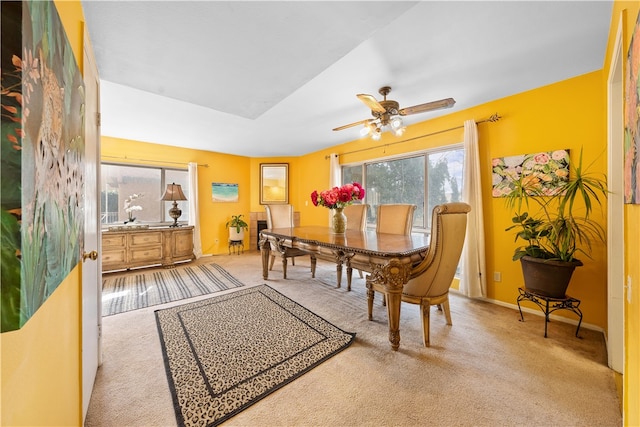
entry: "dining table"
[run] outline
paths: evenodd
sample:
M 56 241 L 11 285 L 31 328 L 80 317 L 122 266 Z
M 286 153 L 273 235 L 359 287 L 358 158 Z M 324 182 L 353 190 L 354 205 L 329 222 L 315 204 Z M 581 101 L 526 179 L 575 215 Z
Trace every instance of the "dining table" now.
M 301 226 L 299 227 L 264 229 L 260 231 L 259 244 L 261 255 L 264 280 L 268 280 L 268 267 L 272 249 L 283 253 L 286 248 L 296 248 L 310 253 L 313 273 L 315 273 L 316 258 L 331 260 L 338 266 L 339 278 L 342 266 L 346 265 L 348 270 L 355 268 L 369 273 L 366 279 L 368 283 L 367 292 L 372 292 L 368 282 L 381 284 L 384 288 L 388 316 L 389 338 L 392 350 L 398 350 L 400 342 L 400 319 L 401 299 L 403 286 L 417 273 L 416 268 L 425 257 L 429 249 L 429 234 L 415 232 L 408 235 L 381 233 L 369 228 L 365 231 L 351 230 L 339 234 L 334 232 L 331 227 L 319 226 Z

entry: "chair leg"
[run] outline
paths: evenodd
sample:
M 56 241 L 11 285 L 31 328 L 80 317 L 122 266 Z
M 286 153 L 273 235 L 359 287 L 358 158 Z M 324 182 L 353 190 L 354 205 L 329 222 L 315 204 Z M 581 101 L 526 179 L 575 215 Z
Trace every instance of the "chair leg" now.
M 386 295 L 384 294 L 382 294 L 382 306 L 386 306 Z
M 363 272 L 360 270 L 358 270 L 359 276 L 361 278 L 363 278 Z
M 429 330 L 430 326 L 430 305 L 428 301 L 422 301 L 420 306 L 421 306 L 422 321 L 423 337 L 423 343 L 425 347 L 430 347 L 430 334 Z
M 444 312 L 447 324 L 448 325 L 452 325 L 452 323 L 450 311 L 450 306 L 448 296 L 447 294 L 447 299 L 441 304 L 443 312 Z
M 271 254 L 270 257 L 270 263 L 269 270 L 272 270 L 273 268 L 273 267 L 275 260 L 275 255 Z

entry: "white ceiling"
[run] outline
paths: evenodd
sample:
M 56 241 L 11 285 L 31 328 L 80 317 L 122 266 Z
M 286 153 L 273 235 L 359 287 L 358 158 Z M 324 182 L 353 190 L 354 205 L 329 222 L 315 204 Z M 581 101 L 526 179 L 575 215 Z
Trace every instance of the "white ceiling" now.
M 389 98 L 399 102 L 401 108 L 450 97 L 458 101 L 452 109 L 407 116 L 404 123 L 415 123 L 596 70 L 603 66 L 612 9 L 612 1 L 433 1 L 411 2 L 387 1 L 319 1 L 84 1 L 83 6 L 101 78 L 102 135 L 253 157 L 301 155 L 359 138 L 359 126 L 336 132 L 332 128 L 372 117 L 367 107 L 354 96 L 366 92 L 381 100 L 378 89 L 386 84 L 393 88 Z

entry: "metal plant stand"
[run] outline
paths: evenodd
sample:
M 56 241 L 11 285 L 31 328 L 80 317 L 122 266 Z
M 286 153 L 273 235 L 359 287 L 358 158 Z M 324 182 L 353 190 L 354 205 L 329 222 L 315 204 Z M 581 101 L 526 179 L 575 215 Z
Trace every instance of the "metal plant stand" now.
M 244 244 L 243 240 L 229 240 L 229 254 L 233 253 L 239 255 L 239 254 L 244 252 Z
M 549 315 L 555 311 L 564 309 L 572 311 L 579 316 L 579 320 L 576 331 L 576 337 L 580 337 L 578 335 L 582 320 L 583 315 L 579 307 L 581 301 L 567 295 L 563 298 L 554 298 L 529 290 L 523 288 L 519 288 L 519 295 L 517 299 L 517 303 L 520 311 L 521 321 L 524 321 L 522 310 L 520 304 L 521 301 L 526 300 L 533 302 L 545 313 L 545 326 L 544 337 L 547 338 L 547 324 L 549 321 Z

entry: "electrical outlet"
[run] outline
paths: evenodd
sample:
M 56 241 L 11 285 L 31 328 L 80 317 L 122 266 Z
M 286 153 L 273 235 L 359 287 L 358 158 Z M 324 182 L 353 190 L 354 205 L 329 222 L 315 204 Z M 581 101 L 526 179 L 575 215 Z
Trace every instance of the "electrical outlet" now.
M 501 272 L 494 272 L 494 281 L 497 282 L 501 282 Z

